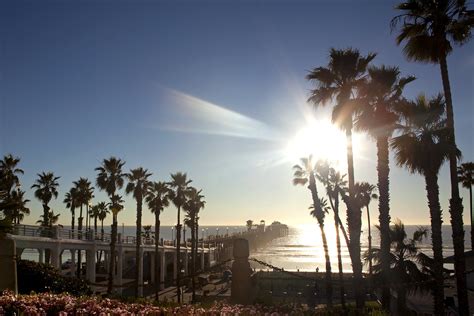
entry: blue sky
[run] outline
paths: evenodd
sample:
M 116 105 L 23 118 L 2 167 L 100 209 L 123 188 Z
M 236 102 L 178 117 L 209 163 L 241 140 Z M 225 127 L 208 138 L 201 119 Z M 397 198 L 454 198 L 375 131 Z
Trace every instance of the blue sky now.
M 29 1 L 3 1 L 0 5 L 0 154 L 11 153 L 20 157 L 25 174 L 21 180 L 30 197 L 32 213 L 24 222 L 34 224 L 41 212 L 41 206 L 29 189 L 39 171 L 52 171 L 60 177 L 60 198 L 51 205 L 62 214 L 61 223 L 69 223 L 69 213 L 61 202 L 72 182 L 82 176 L 95 179 L 95 169 L 102 159 L 114 155 L 126 160 L 126 169 L 142 166 L 153 172 L 153 180 L 168 180 L 170 172 L 185 171 L 206 196 L 207 204 L 200 218 L 203 224 L 241 225 L 248 219 L 280 220 L 294 225 L 310 221 L 307 208 L 311 201 L 307 189 L 291 186 L 291 167 L 295 163 L 282 154 L 287 143 L 305 123 L 303 113 L 312 110 L 304 101 L 311 87 L 304 77 L 309 69 L 326 64 L 329 48 L 355 47 L 366 53 L 370 51 L 379 53 L 373 64 L 398 65 L 403 73 L 415 75 L 418 79 L 407 87 L 406 94 L 410 98 L 423 91 L 432 96 L 442 89 L 438 66 L 406 62 L 390 31 L 389 20 L 396 14 L 391 1 L 340 1 Z M 473 160 L 472 124 L 474 51 L 472 42 L 454 51 L 449 60 L 458 142 L 466 161 Z M 423 178 L 392 165 L 391 180 L 392 216 L 411 224 L 428 224 L 429 220 Z M 362 137 L 356 164 L 356 179 L 376 183 L 375 150 L 372 140 Z M 446 165 L 440 175 L 441 203 L 445 211 L 444 222 L 449 223 L 447 204 L 449 189 Z M 126 196 L 126 207 L 118 221 L 133 225 L 135 216 L 134 200 Z M 176 209 L 171 207 L 163 213 L 163 224 L 173 224 Z M 153 223 L 153 216 L 145 210 L 144 223 Z M 327 117 L 327 109 L 314 112 L 317 118 Z M 107 199 L 103 193 L 96 192 L 95 202 Z M 372 218 L 377 218 L 375 201 Z

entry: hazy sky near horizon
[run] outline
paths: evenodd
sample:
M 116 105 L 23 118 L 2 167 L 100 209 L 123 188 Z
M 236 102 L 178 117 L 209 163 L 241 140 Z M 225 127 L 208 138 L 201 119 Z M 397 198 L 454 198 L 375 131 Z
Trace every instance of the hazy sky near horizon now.
M 374 64 L 398 65 L 404 75 L 415 75 L 418 79 L 406 87 L 406 96 L 411 98 L 421 92 L 432 96 L 442 90 L 438 66 L 406 62 L 390 31 L 389 21 L 396 14 L 393 1 L 96 1 L 1 1 L 0 9 L 0 155 L 11 153 L 22 158 L 20 166 L 26 173 L 20 178 L 29 198 L 32 212 L 23 222 L 33 224 L 42 212 L 40 202 L 36 200 L 30 187 L 40 171 L 53 171 L 60 179 L 59 198 L 52 203 L 53 210 L 61 213 L 60 222 L 68 225 L 71 216 L 62 201 L 73 181 L 82 176 L 95 181 L 95 169 L 103 159 L 114 155 L 126 161 L 125 171 L 141 165 L 153 172 L 152 179 L 168 181 L 170 172 L 185 171 L 206 197 L 207 205 L 200 216 L 202 225 L 242 225 L 247 219 L 272 221 L 276 220 L 295 225 L 313 221 L 309 216 L 310 196 L 306 188 L 292 186 L 292 168 L 295 162 L 287 151 L 288 143 L 306 123 L 305 119 L 312 113 L 318 119 L 328 119 L 328 109 L 314 111 L 305 101 L 312 86 L 303 78 L 312 67 L 327 65 L 329 48 L 357 47 L 363 53 L 378 52 Z M 457 140 L 465 162 L 474 160 L 473 131 L 474 46 L 473 42 L 455 50 L 448 60 L 455 110 Z M 396 167 L 391 159 L 391 215 L 409 224 L 428 224 L 429 219 L 423 178 Z M 374 141 L 361 135 L 356 137 L 355 180 L 376 183 L 376 159 Z M 449 193 L 448 171 L 445 165 L 440 174 L 440 195 L 445 224 L 449 223 L 448 203 Z M 135 224 L 135 201 L 127 195 L 124 211 L 119 215 L 119 223 Z M 169 207 L 162 215 L 163 226 L 173 224 L 176 217 L 175 207 Z M 143 224 L 153 224 L 153 215 L 145 208 Z M 462 189 L 465 205 L 465 221 L 469 219 L 467 191 Z M 105 194 L 96 190 L 94 202 L 106 200 Z M 373 222 L 377 219 L 377 203 L 371 204 Z

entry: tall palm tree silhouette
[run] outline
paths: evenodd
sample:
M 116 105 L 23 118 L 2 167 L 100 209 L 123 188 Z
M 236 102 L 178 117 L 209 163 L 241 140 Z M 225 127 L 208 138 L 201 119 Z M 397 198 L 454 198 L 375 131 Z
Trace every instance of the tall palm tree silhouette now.
M 74 231 L 75 227 L 75 209 L 79 203 L 78 195 L 76 187 L 72 187 L 65 195 L 65 197 L 63 201 L 66 205 L 66 207 L 70 209 L 71 215 L 71 230 Z
M 118 214 L 123 208 L 123 201 L 119 195 L 115 193 L 124 186 L 124 174 L 122 171 L 125 162 L 115 157 L 111 157 L 108 159 L 104 159 L 100 167 L 94 168 L 98 173 L 96 179 L 97 187 L 107 193 L 110 199 L 110 205 L 109 207 L 112 212 L 113 218 L 111 238 L 110 249 L 109 271 L 107 289 L 107 293 L 111 294 L 113 287 L 113 273 L 115 269 L 115 253 L 117 234 L 117 218 Z
M 152 182 L 148 187 L 148 192 L 146 197 L 146 201 L 149 209 L 155 216 L 155 280 L 155 298 L 158 302 L 159 299 L 160 281 L 159 267 L 158 262 L 160 262 L 159 246 L 160 236 L 160 215 L 164 208 L 169 206 L 170 196 L 170 189 L 167 183 L 163 182 Z
M 453 45 L 461 45 L 467 42 L 471 37 L 471 31 L 474 25 L 474 11 L 467 8 L 466 0 L 435 0 L 431 1 L 415 0 L 406 0 L 395 7 L 402 13 L 392 19 L 391 24 L 392 31 L 401 26 L 396 40 L 398 45 L 405 43 L 403 50 L 406 57 L 410 60 L 422 62 L 439 64 L 444 94 L 446 101 L 446 114 L 449 139 L 456 148 L 454 118 L 452 96 L 448 71 L 447 56 L 453 51 Z M 453 231 L 453 243 L 455 255 L 455 268 L 458 297 L 461 315 L 469 315 L 469 306 L 465 270 L 464 237 L 462 213 L 463 209 L 462 201 L 459 194 L 456 152 L 451 152 L 449 158 L 451 193 L 450 205 L 451 223 Z
M 355 182 L 352 140 L 353 120 L 358 104 L 356 99 L 357 95 L 357 89 L 366 79 L 366 71 L 369 63 L 375 58 L 376 54 L 370 53 L 366 56 L 362 56 L 358 50 L 354 49 L 337 50 L 333 48 L 330 51 L 329 62 L 327 66 L 314 68 L 306 77 L 310 81 L 315 83 L 316 87 L 311 91 L 311 95 L 309 101 L 317 107 L 322 106 L 333 100 L 337 101 L 332 110 L 332 120 L 346 133 L 347 147 L 347 154 L 349 197 L 345 199 L 348 209 L 348 224 L 350 239 L 350 252 L 354 277 L 354 287 L 356 298 L 356 304 L 358 309 L 362 309 L 364 305 L 364 294 L 360 285 L 362 281 L 362 269 L 360 241 L 361 221 L 361 210 L 355 207 L 354 198 L 354 188 Z
M 50 212 L 50 208 L 48 205 L 53 198 L 56 199 L 58 195 L 58 190 L 59 185 L 58 181 L 60 177 L 55 177 L 53 172 L 42 172 L 44 173 L 38 174 L 38 178 L 35 182 L 31 187 L 35 189 L 34 195 L 37 199 L 41 201 L 43 208 L 42 223 L 46 223 L 46 224 L 50 222 L 49 217 Z M 50 256 L 50 252 L 47 248 L 45 251 L 45 259 L 46 263 L 49 263 Z
M 357 182 L 355 186 L 356 194 L 356 198 L 359 202 L 361 207 L 365 207 L 367 212 L 368 237 L 368 246 L 369 258 L 368 262 L 369 264 L 369 275 L 372 276 L 372 261 L 370 257 L 372 246 L 372 241 L 371 226 L 369 206 L 372 199 L 377 199 L 378 195 L 375 193 L 376 187 L 372 185 L 367 182 Z M 382 236 L 382 230 L 380 227 L 380 233 Z
M 195 302 L 196 298 L 195 290 L 196 286 L 195 282 L 196 266 L 198 231 L 199 211 L 205 207 L 204 195 L 201 195 L 202 190 L 198 190 L 194 187 L 190 187 L 187 194 L 188 195 L 188 199 L 183 207 L 186 213 L 185 223 L 191 230 L 191 274 L 193 275 L 192 280 L 192 301 Z
M 89 202 L 93 196 L 93 188 L 91 182 L 86 178 L 80 177 L 79 180 L 73 182 L 77 196 L 77 201 L 80 206 L 80 212 L 78 220 L 78 234 L 79 239 L 83 239 L 82 229 L 83 231 L 83 205 L 86 205 L 86 216 L 88 216 L 89 210 Z M 77 277 L 80 278 L 82 274 L 81 275 L 82 263 L 82 255 L 81 250 L 78 250 L 78 254 L 77 261 L 78 259 L 77 268 Z
M 389 236 L 390 232 L 390 208 L 389 203 L 390 199 L 389 190 L 389 140 L 397 126 L 399 118 L 396 109 L 400 104 L 405 102 L 402 94 L 404 89 L 407 84 L 416 79 L 413 76 L 401 77 L 399 68 L 382 65 L 378 67 L 368 67 L 368 80 L 362 84 L 359 90 L 360 105 L 355 124 L 358 130 L 367 131 L 370 136 L 376 141 L 377 155 L 377 163 L 378 187 L 380 195 L 379 204 L 379 223 L 381 231 L 381 237 L 380 244 L 381 254 L 386 256 L 382 258 L 382 266 L 388 271 L 390 244 Z M 389 306 L 390 290 L 386 282 L 382 282 L 383 286 L 382 293 L 385 308 Z M 371 262 L 369 259 L 369 272 L 371 269 Z
M 434 259 L 433 274 L 436 282 L 433 286 L 434 305 L 436 314 L 444 314 L 444 288 L 442 242 L 442 212 L 439 200 L 438 174 L 442 165 L 448 158 L 451 151 L 458 152 L 453 146 L 450 140 L 448 129 L 446 128 L 445 103 L 441 95 L 429 100 L 423 95 L 419 95 L 415 101 L 408 105 L 401 112 L 404 119 L 403 134 L 392 139 L 391 145 L 395 152 L 397 164 L 406 167 L 411 173 L 418 173 L 424 176 L 431 222 L 432 235 L 432 246 Z
M 327 211 L 326 201 L 319 198 L 316 182 L 316 167 L 312 160 L 312 155 L 307 158 L 301 158 L 300 164 L 293 166 L 294 171 L 293 182 L 294 185 L 307 185 L 307 188 L 310 190 L 312 198 L 312 210 L 310 214 L 317 219 L 320 229 L 322 237 L 324 252 L 325 250 L 326 272 L 325 274 L 326 278 L 326 293 L 328 305 L 332 307 L 332 280 L 330 259 L 328 249 L 327 241 L 324 230 L 324 216 Z
M 104 221 L 109 213 L 108 204 L 109 203 L 101 202 L 98 205 L 97 203 L 98 212 L 98 216 L 97 216 L 101 223 L 101 240 L 105 239 L 104 238 L 104 229 L 103 227 Z
M 140 248 L 142 237 L 142 213 L 143 200 L 147 193 L 149 184 L 148 178 L 153 174 L 147 172 L 149 171 L 140 167 L 135 169 L 131 169 L 129 173 L 125 175 L 128 181 L 128 183 L 125 190 L 126 194 L 132 193 L 137 205 L 136 216 L 136 250 L 135 287 L 135 296 L 138 297 L 139 291 L 139 278 L 140 272 L 143 268 L 140 264 Z
M 178 172 L 171 175 L 172 180 L 169 184 L 171 188 L 171 199 L 177 210 L 176 241 L 177 239 L 177 266 L 178 270 L 176 282 L 177 286 L 178 299 L 178 303 L 181 303 L 181 289 L 180 285 L 182 264 L 181 266 L 181 256 L 180 252 L 181 246 L 181 222 L 180 213 L 181 209 L 186 202 L 186 196 L 189 184 L 193 181 L 187 179 L 186 173 Z

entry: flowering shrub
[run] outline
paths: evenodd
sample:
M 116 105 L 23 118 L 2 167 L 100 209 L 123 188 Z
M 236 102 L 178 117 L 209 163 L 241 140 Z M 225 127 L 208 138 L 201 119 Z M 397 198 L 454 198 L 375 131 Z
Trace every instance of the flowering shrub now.
M 199 306 L 189 305 L 184 305 L 176 307 L 171 307 L 155 306 L 151 304 L 129 304 L 121 302 L 117 300 L 95 297 L 76 297 L 65 294 L 57 294 L 43 293 L 31 295 L 16 295 L 11 292 L 3 292 L 0 298 L 0 315 L 58 315 L 62 316 L 69 315 L 97 315 L 101 316 L 116 315 L 225 315 L 269 315 L 304 314 L 309 311 L 303 306 L 290 308 L 289 306 L 283 309 L 278 307 L 230 305 L 225 303 L 214 303 L 212 306 L 204 308 Z M 313 309 L 311 314 L 315 314 Z
M 84 315 L 112 316 L 115 315 L 134 315 L 138 316 L 147 315 L 207 315 L 211 316 L 218 315 L 226 316 L 243 315 L 264 315 L 268 316 L 287 315 L 336 315 L 340 313 L 330 313 L 325 309 L 312 309 L 305 305 L 296 305 L 291 304 L 282 306 L 273 306 L 253 305 L 247 306 L 226 304 L 228 303 L 217 302 L 208 307 L 203 307 L 196 305 L 188 305 L 164 307 L 147 304 L 126 303 L 112 299 L 86 296 L 76 297 L 66 294 L 59 294 L 43 293 L 31 295 L 16 295 L 11 292 L 5 291 L 0 297 L 0 316 L 15 315 L 23 315 L 27 316 L 34 315 L 39 315 L 43 316 L 52 315 L 66 316 L 67 315 L 74 315 L 78 316 Z

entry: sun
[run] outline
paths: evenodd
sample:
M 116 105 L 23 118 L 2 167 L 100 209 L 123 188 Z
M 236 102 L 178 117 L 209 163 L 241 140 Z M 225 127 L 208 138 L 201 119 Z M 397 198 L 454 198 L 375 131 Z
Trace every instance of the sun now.
M 285 151 L 288 159 L 293 162 L 298 162 L 300 158 L 312 155 L 314 160 L 327 160 L 333 164 L 336 165 L 344 164 L 346 160 L 346 139 L 344 133 L 328 120 L 311 120 L 294 135 L 287 144 Z

